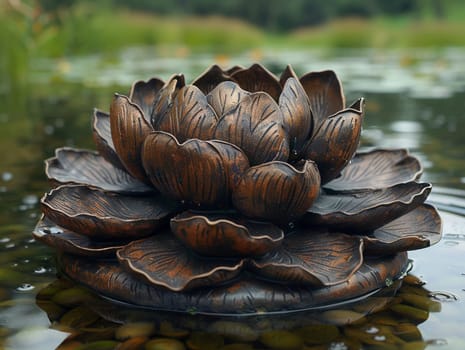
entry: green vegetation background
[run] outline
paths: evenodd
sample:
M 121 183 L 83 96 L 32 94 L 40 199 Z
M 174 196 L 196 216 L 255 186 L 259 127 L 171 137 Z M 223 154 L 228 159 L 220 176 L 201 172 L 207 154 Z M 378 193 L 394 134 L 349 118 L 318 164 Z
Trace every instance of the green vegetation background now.
M 3 85 L 8 86 L 24 80 L 32 57 L 64 57 L 72 55 L 97 53 L 110 54 L 129 46 L 151 45 L 163 48 L 176 48 L 178 54 L 204 49 L 217 54 L 225 54 L 267 47 L 284 49 L 317 47 L 332 48 L 401 48 L 465 46 L 465 2 L 461 0 L 238 0 L 132 0 L 107 0 L 96 2 L 88 0 L 41 0 L 0 0 L 0 73 Z

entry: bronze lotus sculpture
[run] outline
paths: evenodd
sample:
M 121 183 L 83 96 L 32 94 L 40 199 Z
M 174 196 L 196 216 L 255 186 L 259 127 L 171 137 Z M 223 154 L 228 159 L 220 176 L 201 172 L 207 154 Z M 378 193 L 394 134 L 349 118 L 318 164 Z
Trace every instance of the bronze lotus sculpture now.
M 380 149 L 357 153 L 364 113 L 364 102 L 361 98 L 347 108 L 340 81 L 333 71 L 310 72 L 299 78 L 289 65 L 278 79 L 261 65 L 255 64 L 248 68 L 236 67 L 226 70 L 214 65 L 189 85 L 182 75 L 175 75 L 166 82 L 156 78 L 134 83 L 128 96 L 115 94 L 108 114 L 95 109 L 93 117 L 93 135 L 98 152 L 66 148 L 56 149 L 56 155 L 46 161 L 46 174 L 56 187 L 41 199 L 43 215 L 34 231 L 34 237 L 59 251 L 59 267 L 64 274 L 108 297 L 145 307 L 187 312 L 250 314 L 311 308 L 365 295 L 385 286 L 406 271 L 408 250 L 423 248 L 437 242 L 441 236 L 441 221 L 435 207 L 424 203 L 431 189 L 431 184 L 418 182 L 422 169 L 418 160 L 403 149 L 389 150 Z

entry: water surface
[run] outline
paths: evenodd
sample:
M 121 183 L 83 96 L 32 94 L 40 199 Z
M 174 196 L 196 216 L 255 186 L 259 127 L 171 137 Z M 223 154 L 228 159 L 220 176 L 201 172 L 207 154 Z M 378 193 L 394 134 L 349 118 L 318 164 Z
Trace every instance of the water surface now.
M 29 85 L 13 87 L 0 85 L 0 227 L 0 346 L 11 349 L 54 349 L 76 330 L 62 325 L 35 303 L 37 293 L 56 280 L 54 256 L 51 250 L 33 241 L 30 233 L 40 213 L 38 202 L 44 191 L 50 189 L 43 173 L 43 160 L 52 156 L 55 148 L 65 146 L 92 148 L 90 121 L 93 106 L 107 111 L 114 92 L 127 93 L 133 80 L 150 78 L 155 75 L 166 79 L 173 73 L 184 72 L 189 81 L 214 62 L 229 65 L 241 64 L 248 65 L 258 59 L 277 74 L 290 62 L 298 74 L 311 70 L 334 69 L 341 78 L 348 103 L 363 95 L 367 101 L 367 110 L 362 139 L 362 148 L 383 147 L 405 147 L 422 160 L 424 168 L 423 180 L 432 182 L 435 188 L 429 199 L 440 208 L 444 219 L 444 239 L 435 247 L 409 254 L 413 261 L 412 275 L 427 283 L 418 289 L 426 291 L 428 299 L 439 302 L 440 306 L 427 311 L 427 318 L 414 324 L 420 335 L 417 348 L 461 349 L 465 347 L 463 328 L 465 323 L 465 145 L 462 122 L 465 100 L 465 50 L 453 48 L 441 51 L 383 52 L 364 50 L 344 51 L 252 52 L 234 57 L 213 57 L 209 54 L 166 55 L 151 48 L 133 48 L 113 57 L 96 56 L 34 61 Z M 379 338 L 372 348 L 391 348 L 387 341 Z M 339 327 L 340 334 L 347 337 L 354 326 Z M 107 323 L 99 319 L 101 327 Z M 337 340 L 333 345 L 343 346 Z

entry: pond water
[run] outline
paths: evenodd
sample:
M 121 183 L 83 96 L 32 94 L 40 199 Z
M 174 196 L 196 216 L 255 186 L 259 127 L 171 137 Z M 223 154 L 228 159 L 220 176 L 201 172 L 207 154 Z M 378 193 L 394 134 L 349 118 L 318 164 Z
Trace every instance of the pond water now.
M 36 60 L 31 63 L 30 83 L 26 86 L 0 86 L 0 318 L 0 349 L 110 349 L 122 344 L 129 335 L 135 336 L 132 345 L 126 341 L 124 349 L 136 348 L 151 339 L 146 349 L 220 349 L 225 343 L 229 349 L 267 348 L 271 338 L 286 341 L 280 348 L 331 349 L 465 349 L 465 170 L 465 143 L 462 120 L 465 107 L 465 50 L 454 48 L 439 51 L 385 52 L 367 50 L 345 51 L 305 51 L 293 52 L 255 51 L 232 57 L 192 54 L 184 50 L 169 52 L 148 48 L 133 48 L 114 56 L 93 56 L 54 60 Z M 168 314 L 136 312 L 117 307 L 64 280 L 57 279 L 53 251 L 31 239 L 31 232 L 40 214 L 39 199 L 49 187 L 43 172 L 43 160 L 54 155 L 54 148 L 65 146 L 92 148 L 90 122 L 93 106 L 107 111 L 113 92 L 126 93 L 134 79 L 146 79 L 154 75 L 167 78 L 173 73 L 184 72 L 189 81 L 215 61 L 223 65 L 249 65 L 258 59 L 273 71 L 279 72 L 290 62 L 298 74 L 311 70 L 334 69 L 341 78 L 348 102 L 362 95 L 368 101 L 361 148 L 384 147 L 405 147 L 422 160 L 424 168 L 423 180 L 434 183 L 433 192 L 428 200 L 440 208 L 444 223 L 444 239 L 434 247 L 410 253 L 413 266 L 397 297 L 391 299 L 383 295 L 335 310 L 326 310 L 298 315 L 293 318 L 224 320 L 174 316 Z M 154 342 L 157 334 L 165 339 L 163 344 Z M 367 308 L 379 312 L 365 316 Z

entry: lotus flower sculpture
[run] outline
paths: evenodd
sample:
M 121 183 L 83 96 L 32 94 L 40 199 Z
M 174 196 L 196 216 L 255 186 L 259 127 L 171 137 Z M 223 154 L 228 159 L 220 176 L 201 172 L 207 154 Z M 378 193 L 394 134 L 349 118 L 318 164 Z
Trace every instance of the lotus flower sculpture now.
M 441 235 L 441 220 L 435 208 L 424 203 L 431 189 L 431 184 L 418 182 L 422 169 L 418 160 L 403 149 L 389 150 L 380 149 L 357 153 L 364 113 L 364 102 L 361 98 L 346 108 L 341 83 L 333 71 L 310 72 L 298 78 L 289 65 L 279 79 L 259 64 L 246 68 L 236 67 L 226 70 L 214 65 L 189 85 L 182 75 L 175 75 L 166 82 L 156 78 L 134 83 L 128 97 L 115 94 L 108 114 L 95 109 L 93 117 L 93 134 L 98 152 L 66 148 L 56 149 L 56 155 L 46 161 L 46 175 L 56 186 L 41 199 L 43 214 L 33 236 L 58 250 L 60 268 L 65 274 L 109 297 L 146 307 L 208 313 L 258 313 L 309 308 L 364 295 L 384 286 L 403 272 L 407 264 L 407 251 L 426 247 L 438 241 Z

